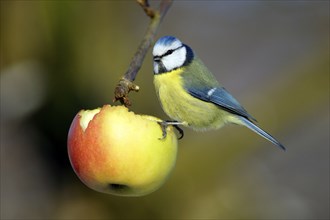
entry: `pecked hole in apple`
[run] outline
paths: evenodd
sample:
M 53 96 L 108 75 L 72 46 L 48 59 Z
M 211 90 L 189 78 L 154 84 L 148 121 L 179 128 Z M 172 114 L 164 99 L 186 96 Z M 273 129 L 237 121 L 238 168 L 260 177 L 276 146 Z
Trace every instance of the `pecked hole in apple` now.
M 100 112 L 101 108 L 97 108 L 97 109 L 92 110 L 88 110 L 80 111 L 79 114 L 80 118 L 81 116 L 80 121 L 80 125 L 84 132 L 88 126 L 89 122 L 94 118 L 94 116 Z

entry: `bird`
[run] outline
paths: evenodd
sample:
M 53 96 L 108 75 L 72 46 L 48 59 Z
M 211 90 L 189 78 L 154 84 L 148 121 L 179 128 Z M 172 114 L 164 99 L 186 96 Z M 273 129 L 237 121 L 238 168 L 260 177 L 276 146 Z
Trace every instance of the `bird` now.
M 219 129 L 227 124 L 232 124 L 243 125 L 274 144 L 282 150 L 286 149 L 283 145 L 271 135 L 259 127 L 255 118 L 250 115 L 242 106 L 217 80 L 191 48 L 182 42 L 178 38 L 171 36 L 164 36 L 159 39 L 155 43 L 152 51 L 153 59 L 154 84 L 156 93 L 163 110 L 171 119 L 160 123 L 162 127 L 163 135 L 164 139 L 166 136 L 166 127 L 170 125 L 175 126 L 183 137 L 183 131 L 179 126 L 189 127 L 196 131 L 203 131 Z

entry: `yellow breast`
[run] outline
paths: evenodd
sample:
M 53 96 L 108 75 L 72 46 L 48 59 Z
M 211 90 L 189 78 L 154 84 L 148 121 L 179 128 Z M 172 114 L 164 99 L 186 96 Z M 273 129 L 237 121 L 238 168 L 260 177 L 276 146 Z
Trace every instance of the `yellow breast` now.
M 190 95 L 184 88 L 182 77 L 181 75 L 184 69 L 180 68 L 167 73 L 160 74 L 154 75 L 154 83 L 158 97 L 161 103 L 162 107 L 164 111 L 170 118 L 180 122 L 186 123 L 188 125 L 197 130 L 204 130 L 212 128 L 216 129 L 223 125 L 223 115 L 217 106 L 211 103 L 206 102 L 196 98 Z

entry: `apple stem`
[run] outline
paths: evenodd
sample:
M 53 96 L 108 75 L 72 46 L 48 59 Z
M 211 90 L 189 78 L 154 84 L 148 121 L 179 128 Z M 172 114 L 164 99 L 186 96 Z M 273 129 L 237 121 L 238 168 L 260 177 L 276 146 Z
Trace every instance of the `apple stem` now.
M 159 8 L 160 9 L 156 10 L 150 7 L 148 0 L 137 0 L 137 2 L 144 10 L 147 16 L 149 16 L 151 20 L 144 37 L 141 42 L 133 58 L 132 59 L 127 71 L 124 75 L 119 81 L 114 91 L 115 97 L 113 101 L 119 101 L 127 107 L 131 105 L 131 103 L 128 97 L 128 93 L 133 90 L 134 91 L 138 91 L 140 87 L 132 83 L 134 81 L 146 55 L 153 42 L 159 26 L 163 18 L 170 7 L 172 3 L 172 0 L 162 0 L 160 3 Z

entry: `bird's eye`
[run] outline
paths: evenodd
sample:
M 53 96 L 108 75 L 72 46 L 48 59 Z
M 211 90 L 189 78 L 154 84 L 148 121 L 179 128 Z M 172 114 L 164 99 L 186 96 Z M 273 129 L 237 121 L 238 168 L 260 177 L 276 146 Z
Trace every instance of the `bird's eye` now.
M 172 49 L 168 50 L 163 56 L 166 56 L 171 54 L 175 51 Z
M 161 56 L 163 57 L 171 54 L 175 51 L 185 46 L 183 45 L 180 46 L 174 49 L 170 49 L 164 54 Z

